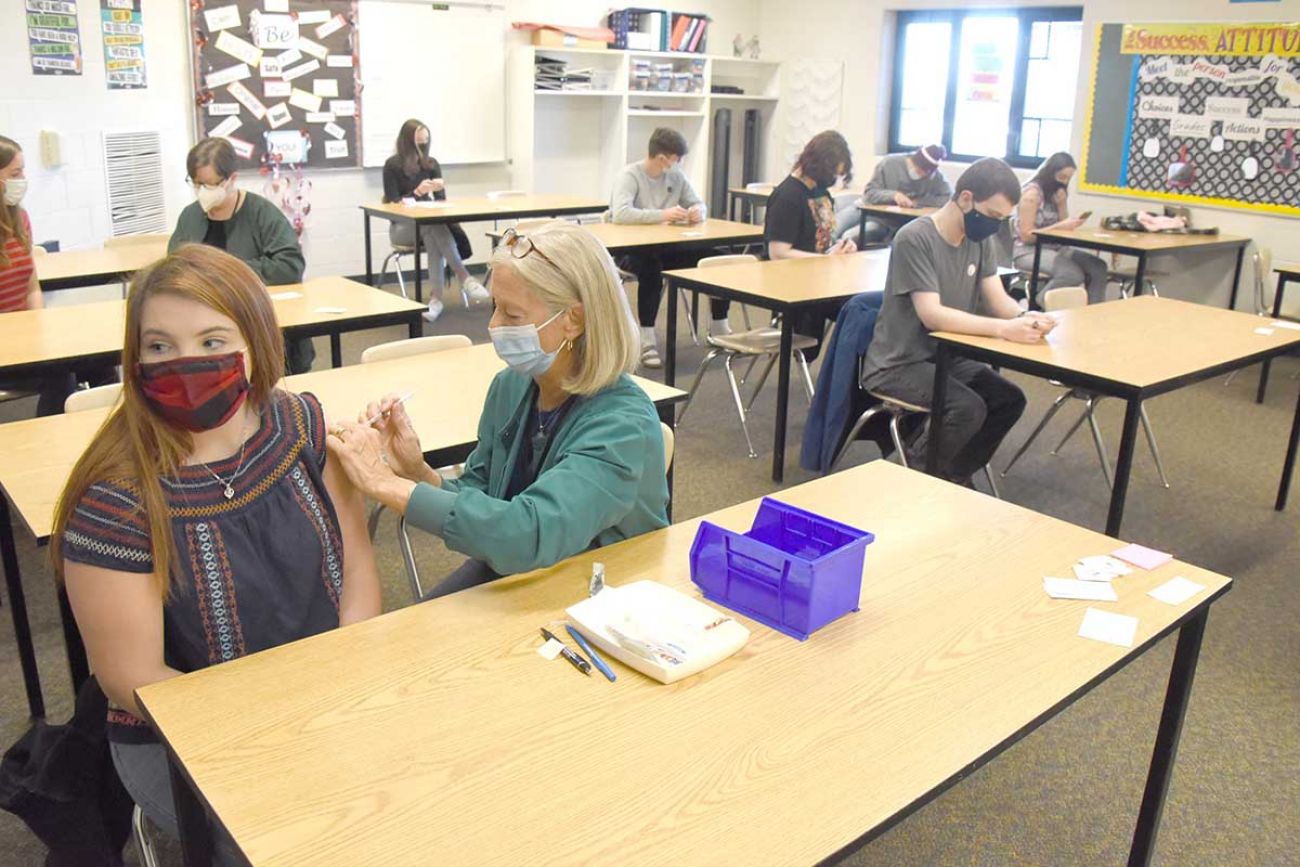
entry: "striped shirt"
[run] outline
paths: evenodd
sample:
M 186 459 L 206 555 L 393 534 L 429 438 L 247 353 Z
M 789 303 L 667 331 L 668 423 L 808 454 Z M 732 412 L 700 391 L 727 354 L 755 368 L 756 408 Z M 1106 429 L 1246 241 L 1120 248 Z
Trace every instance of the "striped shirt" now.
M 13 312 L 27 309 L 27 298 L 30 288 L 30 282 L 34 269 L 34 263 L 30 249 L 26 249 L 17 237 L 9 237 L 4 244 L 5 255 L 9 264 L 0 268 L 0 313 Z M 19 209 L 19 213 L 23 222 L 26 237 L 31 238 L 31 225 L 26 210 Z

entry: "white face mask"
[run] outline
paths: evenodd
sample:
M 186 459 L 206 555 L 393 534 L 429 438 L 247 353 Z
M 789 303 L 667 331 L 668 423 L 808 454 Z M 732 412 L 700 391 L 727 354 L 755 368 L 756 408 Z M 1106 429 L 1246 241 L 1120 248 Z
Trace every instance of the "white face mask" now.
M 23 199 L 28 187 L 28 181 L 23 178 L 12 178 L 3 182 L 4 184 L 4 203 L 8 206 L 18 206 Z
M 226 187 L 222 184 L 213 186 L 205 185 L 199 185 L 196 194 L 198 202 L 205 213 L 209 213 L 225 201 L 227 194 Z
M 914 181 L 921 180 L 925 175 L 915 168 L 913 166 L 909 161 L 906 166 L 907 173 L 910 179 Z
M 529 324 L 518 326 L 489 327 L 489 334 L 498 355 L 511 369 L 526 376 L 535 377 L 543 375 L 552 365 L 559 353 L 559 349 L 548 353 L 542 348 L 540 340 L 540 330 L 545 328 L 566 312 L 562 310 L 558 312 L 541 325 Z

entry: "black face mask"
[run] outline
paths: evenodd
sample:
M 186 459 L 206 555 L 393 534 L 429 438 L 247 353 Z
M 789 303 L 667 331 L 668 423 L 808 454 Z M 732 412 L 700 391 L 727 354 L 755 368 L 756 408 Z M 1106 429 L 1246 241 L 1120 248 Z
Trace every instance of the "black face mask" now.
M 972 205 L 972 209 L 964 214 L 964 228 L 966 236 L 972 241 L 978 243 L 997 234 L 1003 221 L 979 212 Z

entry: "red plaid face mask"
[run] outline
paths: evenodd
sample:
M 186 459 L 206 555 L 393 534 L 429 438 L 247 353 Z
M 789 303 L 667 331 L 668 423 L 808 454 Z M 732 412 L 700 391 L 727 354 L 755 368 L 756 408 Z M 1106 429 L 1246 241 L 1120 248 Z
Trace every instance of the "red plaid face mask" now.
M 154 412 L 171 424 L 192 432 L 201 432 L 216 428 L 228 421 L 243 403 L 250 388 L 245 372 L 243 354 L 238 351 L 219 355 L 183 358 L 151 363 L 139 363 L 137 367 L 144 397 Z

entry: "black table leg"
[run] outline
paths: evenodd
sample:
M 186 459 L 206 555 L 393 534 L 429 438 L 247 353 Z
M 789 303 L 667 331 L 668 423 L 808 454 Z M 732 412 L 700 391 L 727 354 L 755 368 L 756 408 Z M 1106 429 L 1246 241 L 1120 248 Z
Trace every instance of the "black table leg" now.
M 669 496 L 666 509 L 667 519 L 671 525 L 673 513 L 674 475 L 676 462 L 675 457 L 676 450 L 674 446 L 674 461 L 667 469 L 667 486 Z M 662 404 L 657 407 L 657 413 L 662 423 L 670 429 L 675 429 L 675 405 L 669 404 Z
M 1128 860 L 1130 867 L 1149 864 L 1153 855 L 1158 827 L 1176 756 L 1182 726 L 1190 695 L 1208 612 L 1208 607 L 1180 628 L 1171 672 L 1148 775 Z
M 7 496 L 0 492 L 0 557 L 4 570 L 16 643 L 26 691 L 30 715 L 34 718 L 43 718 L 45 714 L 41 687 L 16 551 L 9 505 Z
M 1279 272 L 1272 311 L 1273 320 L 1280 318 L 1281 314 L 1284 291 L 1287 281 L 1286 275 Z M 1272 357 L 1263 360 L 1258 384 L 1256 402 L 1260 403 L 1264 402 L 1271 366 Z
M 1296 461 L 1298 446 L 1300 442 L 1300 390 L 1298 390 L 1296 408 L 1287 451 L 1274 509 L 1280 511 L 1285 509 Z
M 782 318 L 778 366 L 778 387 L 774 439 L 774 450 L 772 468 L 772 478 L 774 482 L 781 483 L 783 479 L 789 397 L 790 378 L 791 374 L 793 333 L 793 314 L 788 310 Z
M 366 279 L 367 285 L 374 286 L 374 281 L 372 255 L 371 221 L 369 212 L 363 210 L 363 217 L 365 248 L 366 268 Z
M 858 234 L 857 245 L 859 250 L 865 249 L 865 233 L 866 211 L 859 208 Z
M 1144 286 L 1146 265 L 1146 252 L 1142 251 L 1137 254 L 1137 263 L 1135 273 L 1134 291 L 1133 292 L 1134 297 L 1142 295 L 1144 290 Z
M 408 322 L 408 336 L 413 339 L 422 336 L 422 326 L 420 317 L 416 316 Z
M 951 364 L 950 351 L 946 343 L 938 342 L 935 357 L 935 376 L 932 391 L 925 472 L 932 475 L 939 475 L 939 453 L 941 441 L 941 433 L 944 421 L 948 373 Z
M 728 193 L 728 217 L 733 223 L 736 219 L 737 199 L 735 195 L 731 193 Z
M 90 674 L 86 653 L 65 589 L 61 587 L 58 590 L 58 601 L 66 654 L 74 695 L 79 694 L 80 689 Z
M 1114 537 L 1118 537 L 1122 520 L 1127 490 L 1131 473 L 1136 441 L 1136 434 L 1140 419 L 1141 399 L 1134 396 L 1127 401 L 1116 466 L 1114 481 L 1104 534 Z
M 338 331 L 329 334 L 332 367 L 337 368 L 342 366 L 341 335 Z
M 1245 246 L 1243 243 L 1237 250 L 1234 275 L 1228 308 L 1230 310 L 1235 310 L 1244 258 Z
M 414 281 L 414 289 L 417 303 L 423 303 L 420 260 L 421 262 L 421 228 L 419 222 L 413 220 L 412 223 L 414 231 L 414 268 L 415 272 Z M 397 266 L 400 267 L 400 261 Z
M 678 311 L 677 294 L 677 287 L 672 278 L 667 278 L 667 308 L 666 341 L 663 359 L 664 382 L 669 386 L 675 386 L 676 350 L 677 320 Z
M 1041 236 L 1035 234 L 1034 258 L 1030 278 L 1028 302 L 1030 309 L 1035 309 L 1035 305 L 1038 292 L 1038 284 L 1042 250 L 1042 241 Z
M 180 836 L 184 867 L 210 867 L 213 863 L 213 848 L 211 828 L 204 808 L 196 796 L 188 780 L 178 769 L 175 758 L 169 754 L 168 768 Z
M 699 311 L 700 293 L 693 290 L 691 294 L 690 319 L 690 329 L 695 338 L 704 342 L 701 338 L 702 336 L 699 332 Z M 704 335 L 708 334 L 707 325 Z

